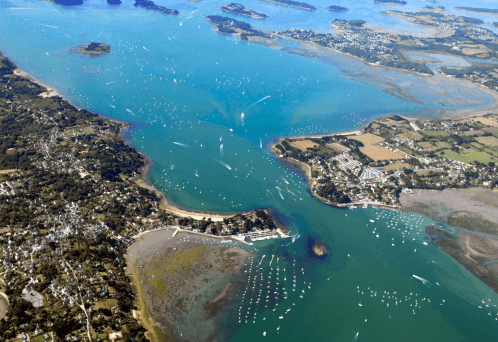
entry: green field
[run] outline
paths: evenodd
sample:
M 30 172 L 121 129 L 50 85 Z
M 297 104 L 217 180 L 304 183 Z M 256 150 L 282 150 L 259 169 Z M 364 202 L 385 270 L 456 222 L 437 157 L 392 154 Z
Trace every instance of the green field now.
M 484 129 L 484 131 L 491 133 L 493 136 L 498 137 L 498 128 L 486 128 L 488 129 Z
M 472 142 L 471 145 L 476 148 L 480 150 L 481 150 L 485 147 L 480 144 L 476 142 Z
M 448 137 L 450 134 L 448 132 L 442 131 L 421 131 L 421 132 L 424 136 L 433 137 Z
M 489 148 L 484 148 L 484 151 L 498 158 L 498 149 L 495 145 L 495 147 Z
M 434 174 L 442 174 L 446 172 L 443 170 L 424 170 L 422 171 L 417 171 L 416 173 L 421 176 L 426 176 L 430 174 L 432 172 Z
M 437 147 L 440 148 L 451 148 L 451 145 L 449 143 L 445 142 L 438 142 L 440 141 L 436 142 Z
M 448 158 L 467 163 L 471 163 L 475 161 L 478 161 L 482 163 L 496 162 L 497 160 L 488 154 L 484 152 L 472 152 L 463 154 L 459 154 L 450 150 L 445 150 L 445 152 L 444 157 Z

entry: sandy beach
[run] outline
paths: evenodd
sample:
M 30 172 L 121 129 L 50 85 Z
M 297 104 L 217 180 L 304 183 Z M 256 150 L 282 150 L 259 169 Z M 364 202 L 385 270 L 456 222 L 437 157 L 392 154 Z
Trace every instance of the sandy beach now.
M 46 90 L 46 91 L 40 94 L 39 95 L 39 96 L 46 97 L 60 96 L 62 97 L 56 90 L 51 88 L 45 84 L 29 75 L 29 74 L 25 72 L 20 69 L 16 69 L 12 72 L 16 75 L 24 77 L 30 79 L 32 82 L 37 84 L 47 89 Z
M 163 192 L 150 185 L 147 180 L 151 165 L 151 161 L 146 156 L 142 154 L 146 161 L 146 163 L 139 171 L 139 175 L 132 180 L 139 186 L 147 189 L 157 194 L 161 199 L 159 206 L 164 210 L 180 217 L 190 217 L 197 220 L 207 219 L 211 218 L 212 222 L 217 222 L 221 221 L 225 218 L 231 217 L 239 213 L 229 213 L 229 214 L 206 212 L 197 211 L 193 211 L 181 208 L 173 204 L 166 196 Z M 248 214 L 251 212 L 242 212 L 242 214 Z
M 8 297 L 2 292 L 0 292 L 0 319 L 2 319 L 5 315 L 7 311 L 9 304 Z
M 126 256 L 127 262 L 127 274 L 133 278 L 133 285 L 137 292 L 139 314 L 144 324 L 155 336 L 148 336 L 151 340 L 156 342 L 168 340 L 187 341 L 199 341 L 214 338 L 220 333 L 218 326 L 223 316 L 235 301 L 242 285 L 241 270 L 246 264 L 246 260 L 253 254 L 239 247 L 235 242 L 221 243 L 219 239 L 205 235 L 197 235 L 182 231 L 176 233 L 174 228 L 148 232 L 139 236 L 129 248 Z
M 190 217 L 194 219 L 199 220 L 211 218 L 212 221 L 221 221 L 225 218 L 234 216 L 236 214 L 234 213 L 229 214 L 193 211 L 178 207 L 168 200 L 165 194 L 148 183 L 147 178 L 151 162 L 143 153 L 142 155 L 146 161 L 146 165 L 139 171 L 139 175 L 132 180 L 138 185 L 154 192 L 161 197 L 160 208 L 181 217 Z M 14 74 L 27 78 L 33 82 L 45 88 L 47 90 L 39 95 L 43 97 L 61 96 L 56 90 L 49 87 L 42 82 L 34 78 L 24 71 L 20 69 L 15 69 Z M 119 121 L 107 118 L 109 120 L 129 127 L 129 123 Z M 70 104 L 77 108 L 81 109 L 72 103 Z M 245 212 L 246 215 L 249 212 Z

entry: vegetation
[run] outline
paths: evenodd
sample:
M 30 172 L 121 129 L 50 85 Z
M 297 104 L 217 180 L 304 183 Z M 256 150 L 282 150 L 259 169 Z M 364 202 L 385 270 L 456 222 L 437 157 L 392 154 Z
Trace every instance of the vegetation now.
M 109 53 L 111 51 L 111 47 L 108 45 L 101 43 L 96 42 L 92 42 L 89 44 L 85 45 L 81 47 L 78 51 L 83 54 L 94 55 L 96 54 L 101 55 Z
M 351 20 L 335 19 L 333 22 L 333 24 L 338 24 L 347 25 L 355 27 L 361 27 L 367 22 L 363 20 Z
M 180 11 L 176 10 L 169 9 L 167 8 L 162 6 L 156 5 L 153 1 L 149 0 L 135 0 L 134 6 L 144 8 L 144 9 L 166 14 L 178 15 Z
M 248 37 L 253 36 L 257 37 L 270 38 L 269 35 L 261 31 L 255 29 L 249 24 L 231 18 L 214 15 L 212 16 L 208 16 L 206 19 L 217 26 L 217 32 L 225 34 L 238 34 L 241 40 L 248 40 Z
M 232 3 L 230 4 L 223 5 L 222 4 L 221 9 L 225 12 L 238 15 L 255 18 L 267 18 L 267 15 L 262 13 L 258 13 L 253 11 L 246 8 L 242 5 L 240 4 Z
M 487 13 L 496 14 L 498 13 L 498 9 L 477 8 L 474 7 L 456 6 L 458 7 L 454 7 L 455 9 L 460 10 L 472 12 L 481 13 Z
M 326 8 L 330 10 L 330 11 L 337 12 L 343 12 L 348 11 L 348 8 L 340 6 L 336 6 L 332 5 Z
M 303 2 L 298 2 L 290 0 L 264 0 L 262 1 L 266 1 L 279 4 L 295 7 L 304 9 L 309 10 L 316 10 L 316 7 L 313 6 Z
M 491 114 L 481 118 L 461 120 L 440 120 L 411 122 L 397 115 L 380 119 L 368 124 L 361 131 L 361 135 L 334 135 L 317 138 L 307 138 L 281 139 L 274 147 L 281 152 L 282 157 L 292 159 L 308 165 L 311 169 L 312 193 L 326 203 L 338 206 L 369 203 L 371 204 L 397 206 L 399 193 L 413 188 L 427 189 L 462 188 L 473 186 L 482 186 L 493 188 L 498 184 L 495 150 L 498 146 L 490 146 L 497 143 L 491 132 L 497 131 L 498 115 Z M 481 132 L 478 134 L 463 134 L 468 132 Z
M 0 54 L 0 223 L 0 276 L 5 282 L 0 285 L 0 290 L 7 295 L 9 302 L 6 317 L 0 320 L 0 340 L 6 341 L 20 335 L 34 341 L 49 339 L 55 341 L 83 339 L 92 340 L 108 340 L 111 332 L 121 332 L 124 341 L 146 341 L 145 330 L 133 317 L 132 311 L 136 308 L 130 280 L 124 273 L 126 262 L 124 256 L 137 233 L 170 225 L 178 225 L 182 228 L 220 235 L 248 232 L 253 229 L 271 230 L 277 227 L 267 208 L 228 218 L 223 222 L 176 217 L 159 208 L 159 197 L 154 193 L 137 185 L 138 171 L 147 167 L 146 160 L 119 135 L 125 125 L 76 108 L 59 96 L 41 97 L 48 90 L 24 77 L 14 74 L 15 65 Z M 159 283 L 158 291 L 164 290 Z
M 398 0 L 374 0 L 375 3 L 386 4 L 404 5 L 408 4 L 407 3 L 406 1 Z

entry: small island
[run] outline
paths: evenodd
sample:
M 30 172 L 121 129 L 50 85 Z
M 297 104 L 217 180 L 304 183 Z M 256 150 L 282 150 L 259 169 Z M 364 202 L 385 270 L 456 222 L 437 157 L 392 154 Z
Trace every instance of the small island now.
M 169 9 L 167 8 L 162 6 L 156 5 L 153 1 L 149 0 L 135 0 L 134 6 L 136 7 L 140 7 L 147 10 L 158 12 L 164 14 L 178 15 L 180 11 L 176 10 Z
M 311 249 L 314 255 L 319 258 L 322 258 L 329 254 L 329 251 L 327 247 L 322 241 L 318 240 L 316 240 Z
M 348 11 L 348 8 L 340 6 L 336 6 L 332 5 L 326 8 L 329 10 L 335 12 L 343 12 Z
M 90 56 L 91 57 L 96 57 L 101 56 L 107 54 L 111 51 L 111 47 L 110 46 L 103 43 L 93 42 L 92 42 L 88 44 L 80 47 L 78 50 L 79 53 Z
M 445 9 L 445 7 L 443 6 L 426 6 L 421 10 L 437 11 L 444 11 Z
M 264 19 L 268 17 L 266 14 L 253 11 L 246 8 L 242 5 L 240 4 L 232 3 L 230 4 L 226 4 L 222 6 L 221 5 L 221 10 L 228 13 L 254 18 L 260 19 Z
M 288 6 L 299 8 L 312 11 L 317 10 L 317 8 L 313 6 L 306 3 L 293 1 L 291 0 L 262 0 L 269 2 L 283 5 Z
M 486 14 L 494 14 L 494 15 L 498 14 L 498 9 L 477 8 L 471 7 L 467 7 L 464 6 L 460 7 L 455 7 L 453 8 L 459 10 L 464 11 L 477 13 Z
M 407 2 L 406 1 L 398 0 L 374 0 L 375 3 L 386 5 L 392 5 L 403 6 L 407 4 Z

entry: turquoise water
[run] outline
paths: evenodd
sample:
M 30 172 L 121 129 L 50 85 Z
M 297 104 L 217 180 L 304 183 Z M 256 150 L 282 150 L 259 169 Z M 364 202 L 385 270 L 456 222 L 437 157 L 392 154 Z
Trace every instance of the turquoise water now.
M 247 302 L 241 303 L 245 312 L 258 313 L 256 323 L 228 319 L 227 325 L 237 327 L 229 336 L 236 341 L 260 339 L 265 331 L 267 340 L 318 341 L 388 340 L 399 341 L 492 341 L 496 332 L 498 296 L 437 248 L 424 244 L 423 227 L 431 221 L 420 217 L 381 210 L 340 210 L 328 207 L 310 196 L 302 177 L 289 170 L 269 154 L 267 145 L 280 136 L 334 132 L 358 128 L 366 121 L 389 113 L 435 115 L 446 98 L 424 90 L 425 81 L 414 76 L 375 68 L 341 57 L 307 58 L 259 45 L 241 42 L 232 37 L 217 35 L 204 17 L 210 14 L 220 14 L 221 1 L 205 1 L 198 3 L 162 1 L 156 3 L 181 10 L 177 18 L 135 9 L 129 1 L 116 8 L 93 0 L 79 7 L 67 8 L 43 2 L 4 1 L 0 7 L 1 50 L 21 68 L 56 89 L 74 103 L 104 115 L 133 123 L 129 141 L 156 162 L 149 180 L 180 206 L 196 210 L 232 212 L 270 206 L 286 218 L 293 235 L 301 234 L 295 242 L 257 243 L 260 252 L 254 261 L 259 263 L 264 254 L 260 272 L 266 276 L 272 271 L 269 262 L 272 254 L 279 258 L 281 276 L 292 280 L 294 270 L 298 272 L 303 296 L 280 297 L 271 304 L 279 303 L 278 310 Z M 387 27 L 399 27 L 403 22 L 377 13 L 386 7 L 364 0 L 338 4 L 352 9 L 343 15 L 321 9 L 332 4 L 324 1 L 309 2 L 322 10 L 311 13 L 262 2 L 242 2 L 245 6 L 271 15 L 266 21 L 250 20 L 251 24 L 263 28 L 301 27 L 327 30 L 333 18 L 365 19 Z M 102 58 L 90 59 L 71 52 L 71 47 L 98 40 L 112 46 L 112 53 Z M 406 86 L 408 92 L 422 99 L 425 105 L 418 105 L 383 93 L 386 81 Z M 308 242 L 318 237 L 332 250 L 327 259 L 318 261 L 308 256 Z M 476 100 L 476 107 L 486 106 L 491 101 L 485 94 L 451 85 L 444 85 L 454 94 Z M 413 1 L 404 10 L 414 10 L 426 5 L 426 1 Z M 423 282 L 412 275 L 428 280 Z

